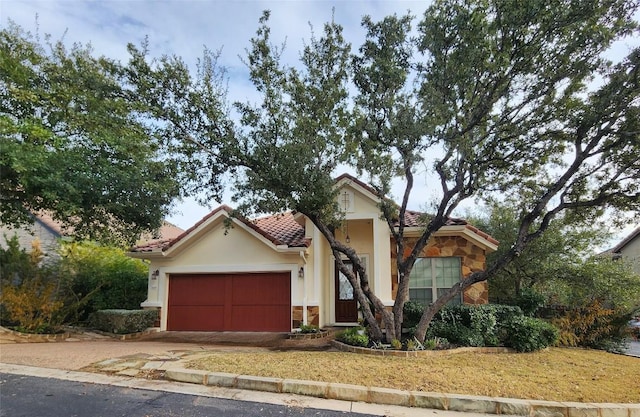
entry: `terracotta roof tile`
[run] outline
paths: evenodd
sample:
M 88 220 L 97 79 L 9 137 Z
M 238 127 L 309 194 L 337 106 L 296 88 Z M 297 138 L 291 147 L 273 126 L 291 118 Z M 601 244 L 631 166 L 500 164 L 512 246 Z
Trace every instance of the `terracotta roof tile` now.
M 448 226 L 464 226 L 471 231 L 476 234 L 488 241 L 496 245 L 500 242 L 485 232 L 481 231 L 476 227 L 468 223 L 466 220 L 458 218 L 450 218 L 444 223 Z M 406 227 L 417 227 L 424 226 L 424 220 L 426 215 L 423 213 L 415 211 L 407 210 L 405 213 L 405 223 Z
M 310 240 L 305 238 L 305 228 L 296 222 L 292 213 L 287 211 L 287 213 L 268 216 L 253 220 L 249 220 L 242 217 L 235 217 L 234 220 L 241 222 L 267 239 L 276 245 L 285 245 L 289 247 L 308 247 L 310 244 Z M 230 215 L 235 211 L 228 206 L 222 205 L 212 211 L 191 227 L 178 236 L 172 239 L 165 239 L 137 246 L 131 249 L 132 252 L 151 252 L 159 249 L 164 251 L 173 246 L 191 233 L 210 218 L 221 211 L 224 211 Z
M 240 216 L 234 219 L 243 223 L 276 245 L 285 245 L 291 248 L 298 247 L 308 247 L 311 239 L 305 238 L 305 228 L 295 221 L 294 214 L 287 212 L 250 220 Z M 145 245 L 138 246 L 130 250 L 134 252 L 150 252 L 156 250 L 167 250 L 183 239 L 214 215 L 222 210 L 231 215 L 234 210 L 223 204 L 204 217 L 193 226 L 174 239 L 155 242 Z M 462 225 L 492 243 L 498 245 L 498 241 L 484 232 L 471 225 L 465 219 L 449 218 L 446 223 L 447 226 Z M 407 210 L 405 214 L 405 223 L 407 227 L 419 227 L 423 225 L 425 214 L 420 212 Z M 369 185 L 348 174 L 344 174 L 336 178 L 336 183 L 344 179 L 352 181 L 377 196 L 377 191 Z
M 305 238 L 305 228 L 295 221 L 294 216 L 290 211 L 286 213 L 280 214 L 265 217 L 254 220 L 253 223 L 260 229 L 266 232 L 269 236 L 274 237 L 272 241 L 276 244 L 285 245 L 289 247 L 308 247 L 310 243 L 309 239 Z

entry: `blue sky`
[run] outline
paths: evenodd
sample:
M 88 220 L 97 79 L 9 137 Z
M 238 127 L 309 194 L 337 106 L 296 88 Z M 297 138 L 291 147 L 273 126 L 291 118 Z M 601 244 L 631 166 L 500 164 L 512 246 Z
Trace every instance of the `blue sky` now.
M 124 60 L 128 58 L 126 47 L 127 43 L 139 44 L 148 35 L 151 55 L 175 54 L 180 56 L 193 68 L 205 45 L 212 50 L 221 50 L 220 64 L 228 68 L 229 80 L 229 98 L 233 101 L 251 100 L 254 94 L 245 66 L 240 60 L 258 26 L 258 20 L 265 8 L 271 10 L 270 22 L 273 42 L 286 42 L 287 46 L 283 58 L 286 63 L 295 65 L 304 40 L 310 37 L 310 23 L 319 33 L 324 22 L 329 21 L 334 13 L 335 21 L 343 25 L 345 38 L 356 48 L 365 37 L 360 24 L 363 15 L 370 15 L 376 20 L 393 13 L 404 14 L 408 11 L 419 17 L 430 2 L 413 0 L 381 1 L 345 0 L 286 1 L 246 0 L 188 0 L 184 1 L 112 0 L 94 2 L 75 0 L 0 0 L 0 25 L 6 25 L 9 19 L 28 30 L 51 35 L 54 40 L 64 37 L 65 42 L 91 43 L 96 54 Z M 181 227 L 188 228 L 208 212 L 211 208 L 199 206 L 190 199 L 178 205 L 175 214 L 168 219 Z M 424 208 L 425 203 L 436 196 L 425 184 L 414 193 L 417 197 L 410 204 L 413 209 Z M 623 56 L 630 46 L 640 43 L 638 39 L 626 39 L 615 48 L 615 58 Z M 474 207 L 471 201 L 464 207 Z M 395 194 L 401 195 L 400 187 Z M 219 202 L 212 202 L 213 207 Z
M 139 44 L 148 36 L 151 56 L 167 54 L 180 55 L 193 69 L 205 46 L 212 50 L 222 50 L 219 63 L 228 69 L 229 81 L 229 97 L 231 101 L 250 101 L 254 95 L 245 66 L 241 61 L 258 26 L 258 20 L 265 9 L 271 10 L 270 22 L 273 42 L 287 42 L 283 60 L 292 65 L 296 63 L 304 40 L 310 38 L 310 23 L 316 32 L 320 32 L 324 23 L 331 20 L 333 12 L 337 23 L 343 24 L 345 37 L 356 48 L 365 37 L 360 24 L 363 15 L 370 15 L 376 20 L 393 13 L 404 14 L 410 10 L 415 15 L 421 14 L 429 3 L 424 1 L 366 1 L 360 0 L 322 1 L 197 0 L 176 1 L 114 0 L 95 2 L 72 0 L 54 0 L 36 1 L 0 0 L 0 22 L 4 27 L 10 19 L 27 30 L 51 35 L 54 41 L 63 37 L 66 43 L 91 43 L 96 55 L 104 55 L 125 61 L 128 57 L 126 50 L 127 43 Z M 199 206 L 190 199 L 176 206 L 176 213 L 168 219 L 181 227 L 187 228 L 209 212 L 210 208 Z M 414 209 L 419 209 L 420 203 L 416 201 Z M 212 202 L 213 207 L 219 202 Z

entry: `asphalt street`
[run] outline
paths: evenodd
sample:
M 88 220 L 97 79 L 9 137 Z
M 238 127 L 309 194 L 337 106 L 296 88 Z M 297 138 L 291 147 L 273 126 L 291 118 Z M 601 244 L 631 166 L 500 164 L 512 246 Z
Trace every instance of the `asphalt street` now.
M 305 408 L 296 405 L 286 406 L 191 395 L 159 391 L 154 391 L 55 379 L 8 374 L 2 373 L 0 377 L 0 417 L 71 417 L 75 416 L 110 417 L 209 417 L 214 416 L 235 417 L 272 416 L 321 417 L 354 416 L 365 417 L 371 415 Z

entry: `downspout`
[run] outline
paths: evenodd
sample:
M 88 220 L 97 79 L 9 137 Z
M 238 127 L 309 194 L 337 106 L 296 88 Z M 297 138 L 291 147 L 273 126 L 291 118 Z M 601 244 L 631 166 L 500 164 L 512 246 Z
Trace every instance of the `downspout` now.
M 302 275 L 303 283 L 303 324 L 306 325 L 308 324 L 307 300 L 307 290 L 306 285 L 307 281 L 306 276 L 306 267 L 307 261 L 305 251 L 300 251 L 299 254 L 302 259 L 303 263 L 302 270 L 303 268 L 303 277 Z

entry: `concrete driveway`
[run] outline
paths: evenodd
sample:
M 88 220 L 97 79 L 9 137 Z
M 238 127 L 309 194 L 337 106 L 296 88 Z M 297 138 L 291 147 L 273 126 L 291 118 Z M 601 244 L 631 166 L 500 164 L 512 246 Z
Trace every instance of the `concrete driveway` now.
M 210 351 L 254 351 L 293 348 L 297 349 L 328 348 L 328 341 L 320 339 L 305 341 L 287 340 L 284 334 L 223 332 L 212 333 L 204 332 L 159 332 L 146 334 L 133 340 L 118 340 L 111 337 L 88 331 L 73 333 L 68 338 L 57 341 L 33 343 L 33 339 L 26 339 L 6 329 L 0 327 L 0 362 L 21 365 L 68 370 L 79 370 L 99 362 L 114 358 L 148 360 L 158 357 L 177 359 L 187 355 Z

